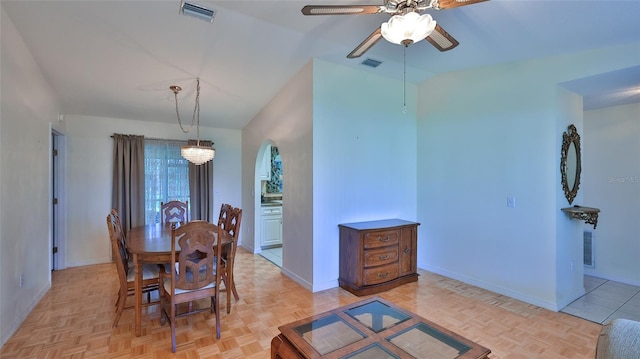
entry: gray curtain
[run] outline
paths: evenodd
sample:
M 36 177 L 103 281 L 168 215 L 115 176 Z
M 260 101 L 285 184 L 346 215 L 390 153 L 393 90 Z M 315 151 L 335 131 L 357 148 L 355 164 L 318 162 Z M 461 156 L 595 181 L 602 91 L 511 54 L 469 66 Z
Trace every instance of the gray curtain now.
M 213 213 L 213 160 L 200 165 L 195 165 L 189 162 L 189 184 L 191 213 L 190 218 L 196 220 L 200 219 L 215 223 L 212 219 Z M 200 146 L 212 146 L 213 142 L 200 140 Z M 197 140 L 189 140 L 188 145 L 195 145 Z
M 123 228 L 126 234 L 133 227 L 139 226 L 145 224 L 145 213 L 144 204 L 145 200 L 144 185 L 144 136 L 130 135 L 114 134 L 113 167 L 112 200 L 112 207 L 116 209 L 120 212 Z

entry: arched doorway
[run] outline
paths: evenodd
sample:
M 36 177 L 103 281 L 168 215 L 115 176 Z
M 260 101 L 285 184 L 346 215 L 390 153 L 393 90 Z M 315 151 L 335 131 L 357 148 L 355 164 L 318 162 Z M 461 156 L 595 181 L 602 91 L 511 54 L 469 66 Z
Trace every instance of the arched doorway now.
M 276 265 L 282 268 L 282 254 L 283 250 L 282 245 L 282 223 L 283 225 L 282 216 L 283 200 L 282 196 L 283 184 L 283 172 L 282 163 L 279 150 L 275 143 L 270 140 L 266 140 L 261 146 L 258 152 L 256 160 L 255 197 L 255 233 L 254 244 L 255 252 L 261 255 Z

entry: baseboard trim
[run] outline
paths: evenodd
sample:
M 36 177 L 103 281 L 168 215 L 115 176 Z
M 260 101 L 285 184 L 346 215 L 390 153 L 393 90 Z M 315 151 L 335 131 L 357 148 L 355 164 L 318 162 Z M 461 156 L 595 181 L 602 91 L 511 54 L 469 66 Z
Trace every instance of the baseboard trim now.
M 290 271 L 283 267 L 281 267 L 281 271 L 283 274 L 291 279 L 311 292 L 313 287 L 312 284 Z

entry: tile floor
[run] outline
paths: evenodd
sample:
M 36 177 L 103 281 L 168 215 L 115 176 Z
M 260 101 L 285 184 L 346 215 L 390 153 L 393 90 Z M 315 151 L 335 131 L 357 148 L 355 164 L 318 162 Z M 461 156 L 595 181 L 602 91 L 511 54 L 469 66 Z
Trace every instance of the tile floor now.
M 260 254 L 265 258 L 273 263 L 279 267 L 282 267 L 282 246 L 278 247 L 262 250 Z
M 640 287 L 612 281 L 590 276 L 585 276 L 584 282 L 586 294 L 573 302 L 561 310 L 561 312 L 573 315 L 594 322 L 602 324 L 617 318 L 622 318 L 640 321 Z

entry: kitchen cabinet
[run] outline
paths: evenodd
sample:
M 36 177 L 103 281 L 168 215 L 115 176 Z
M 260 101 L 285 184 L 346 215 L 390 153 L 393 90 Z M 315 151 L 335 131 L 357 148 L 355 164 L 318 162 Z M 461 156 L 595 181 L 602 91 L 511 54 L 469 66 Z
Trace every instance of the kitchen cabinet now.
M 282 245 L 282 206 L 262 206 L 261 222 L 262 226 L 261 241 L 261 248 L 263 249 Z
M 384 220 L 343 224 L 339 224 L 339 286 L 358 296 L 368 295 L 388 290 L 397 286 L 417 280 L 417 227 L 419 223 L 397 219 Z

